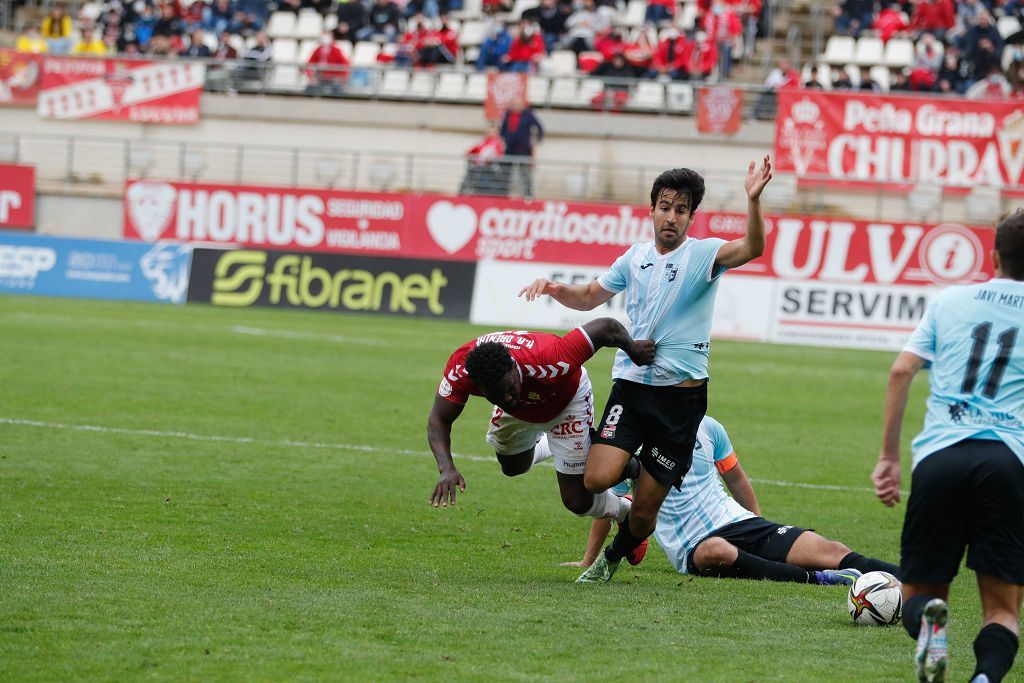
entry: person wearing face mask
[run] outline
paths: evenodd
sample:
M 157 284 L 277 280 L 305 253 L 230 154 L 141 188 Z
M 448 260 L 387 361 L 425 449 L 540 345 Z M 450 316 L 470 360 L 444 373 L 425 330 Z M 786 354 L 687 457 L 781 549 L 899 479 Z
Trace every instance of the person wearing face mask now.
M 543 39 L 533 23 L 527 19 L 520 20 L 518 36 L 512 42 L 509 50 L 502 60 L 507 70 L 520 73 L 532 73 L 536 70 L 536 66 L 545 54 Z
M 581 0 L 580 5 L 573 14 L 568 17 L 566 24 L 567 32 L 563 42 L 564 47 L 573 51 L 578 55 L 582 52 L 593 50 L 595 38 L 599 21 L 594 9 L 594 0 Z
M 333 36 L 330 32 L 326 32 L 321 36 L 320 44 L 312 54 L 307 62 L 306 74 L 309 81 L 306 90 L 306 94 L 340 96 L 348 74 L 347 69 L 341 68 L 348 66 L 349 62 L 342 51 L 334 42 Z
M 690 76 L 690 65 L 693 58 L 694 44 L 679 33 L 678 29 L 671 27 L 665 31 L 652 60 L 649 76 L 653 78 L 665 77 L 677 80 L 687 80 Z
M 550 52 L 566 32 L 566 23 L 569 16 L 572 12 L 571 4 L 557 2 L 557 0 L 541 0 L 541 5 L 528 9 L 522 13 L 522 18 L 530 20 L 537 24 L 542 34 L 546 51 Z
M 489 25 L 486 32 L 486 36 L 481 46 L 476 63 L 476 68 L 481 71 L 491 68 L 501 68 L 504 64 L 503 59 L 509 52 L 512 42 L 512 37 L 502 22 L 494 20 Z
M 731 73 L 733 57 L 733 50 L 737 46 L 739 37 L 742 33 L 742 26 L 738 16 L 721 0 L 715 0 L 711 8 L 711 12 L 704 16 L 703 27 L 710 40 L 715 43 L 718 54 L 719 78 L 728 79 Z

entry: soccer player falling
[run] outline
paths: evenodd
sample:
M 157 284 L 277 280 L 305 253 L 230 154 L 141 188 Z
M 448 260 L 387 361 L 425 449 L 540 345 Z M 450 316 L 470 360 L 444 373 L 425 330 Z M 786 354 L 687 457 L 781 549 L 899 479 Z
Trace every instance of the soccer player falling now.
M 583 481 L 588 491 L 603 491 L 630 475 L 638 478 L 632 509 L 612 542 L 577 581 L 583 583 L 608 581 L 626 556 L 646 540 L 654 530 L 659 509 L 671 486 L 678 486 L 689 469 L 698 427 L 707 409 L 708 362 L 712 316 L 719 279 L 726 270 L 741 266 L 764 253 L 765 241 L 760 196 L 772 176 L 769 156 L 759 165 L 751 161 L 744 184 L 748 199 L 746 235 L 736 240 L 691 238 L 686 235 L 704 194 L 704 179 L 692 169 L 667 170 L 654 181 L 650 196 L 655 240 L 635 245 L 618 258 L 606 274 L 589 284 L 570 285 L 538 279 L 519 292 L 530 302 L 545 294 L 570 308 L 589 311 L 623 290 L 628 290 L 627 311 L 635 336 L 654 340 L 657 352 L 652 364 L 641 368 L 623 353 L 617 354 L 613 372 L 614 384 L 586 462 Z M 642 447 L 637 461 L 630 462 L 634 452 Z

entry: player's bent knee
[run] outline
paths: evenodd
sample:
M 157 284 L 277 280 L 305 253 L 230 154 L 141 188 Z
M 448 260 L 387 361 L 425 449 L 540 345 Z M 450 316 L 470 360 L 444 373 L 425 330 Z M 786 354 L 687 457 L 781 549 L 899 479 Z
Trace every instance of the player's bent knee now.
M 722 538 L 712 537 L 705 540 L 698 545 L 693 554 L 693 563 L 699 570 L 716 569 L 729 566 L 735 562 L 735 548 Z
M 564 507 L 569 511 L 577 515 L 584 515 L 589 512 L 594 503 L 594 498 L 591 494 L 580 491 L 562 492 L 561 499 Z
M 532 451 L 513 455 L 508 455 L 496 454 L 503 473 L 506 476 L 512 477 L 520 475 L 528 471 L 532 465 Z
M 608 482 L 609 477 L 603 473 L 597 472 L 589 472 L 585 470 L 584 475 L 583 484 L 586 491 L 591 494 L 601 493 L 619 482 Z

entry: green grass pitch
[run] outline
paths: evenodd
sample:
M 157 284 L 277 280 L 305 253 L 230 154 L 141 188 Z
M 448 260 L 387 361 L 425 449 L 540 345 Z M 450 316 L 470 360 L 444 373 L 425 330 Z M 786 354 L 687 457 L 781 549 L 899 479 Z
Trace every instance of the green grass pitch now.
M 855 628 L 846 612 L 843 588 L 678 576 L 656 546 L 639 568 L 623 567 L 610 585 L 575 587 L 576 570 L 556 566 L 581 555 L 589 523 L 561 509 L 552 467 L 541 467 L 515 479 L 504 478 L 482 438 L 490 406 L 475 398 L 457 424 L 453 444 L 468 487 L 454 509 L 431 509 L 426 502 L 438 474 L 425 442 L 425 420 L 445 361 L 455 347 L 485 330 L 470 325 L 383 317 L 0 297 L 0 680 L 442 680 L 909 681 L 913 646 L 901 628 Z M 894 354 L 721 342 L 714 344 L 709 412 L 725 423 L 768 519 L 815 528 L 865 554 L 896 561 L 903 506 L 887 511 L 868 489 L 877 452 L 886 374 Z M 966 571 L 953 587 L 951 639 L 953 676 L 965 680 L 973 668 L 971 645 L 980 617 L 973 577 Z M 604 349 L 589 365 L 600 410 L 608 389 L 612 352 Z M 926 382 L 916 381 L 904 430 L 907 443 L 921 424 Z

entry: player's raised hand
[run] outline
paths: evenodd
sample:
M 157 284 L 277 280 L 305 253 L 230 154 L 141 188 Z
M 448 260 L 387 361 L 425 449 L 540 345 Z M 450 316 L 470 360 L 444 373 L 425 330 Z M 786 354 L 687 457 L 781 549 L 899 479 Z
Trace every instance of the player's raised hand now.
M 527 301 L 531 302 L 543 295 L 551 295 L 559 291 L 564 285 L 560 283 L 552 282 L 544 278 L 538 278 L 519 292 L 520 297 L 525 297 Z
M 755 162 L 750 162 L 744 186 L 747 194 L 750 200 L 758 200 L 763 190 L 772 177 L 772 169 L 769 155 L 765 155 L 760 166 L 755 167 Z
M 901 476 L 900 463 L 897 459 L 882 457 L 871 475 L 876 494 L 882 503 L 891 507 L 900 500 L 900 486 Z
M 442 507 L 447 507 L 449 502 L 454 506 L 456 503 L 456 498 L 457 492 L 464 492 L 466 487 L 466 482 L 462 475 L 456 470 L 452 469 L 441 474 L 430 498 L 429 503 L 436 508 L 440 505 Z
M 642 366 L 650 365 L 654 360 L 656 352 L 655 343 L 653 340 L 646 339 L 644 340 L 633 340 L 631 344 L 624 348 L 631 361 L 637 365 Z

